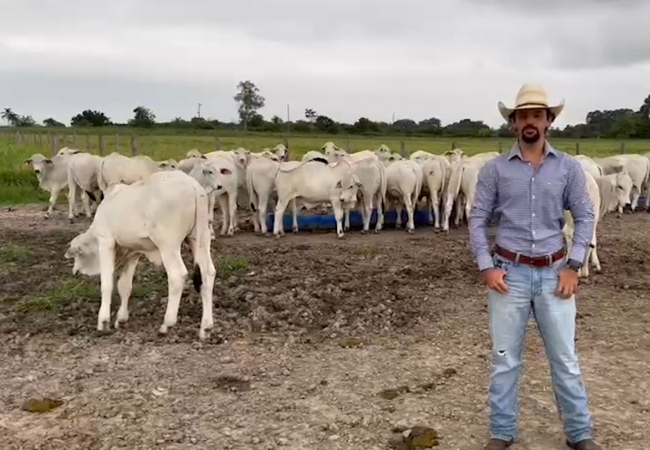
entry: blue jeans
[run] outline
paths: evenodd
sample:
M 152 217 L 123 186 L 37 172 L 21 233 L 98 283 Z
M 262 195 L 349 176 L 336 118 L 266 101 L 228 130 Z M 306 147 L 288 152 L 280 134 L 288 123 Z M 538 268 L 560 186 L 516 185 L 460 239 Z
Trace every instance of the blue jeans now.
M 491 438 L 506 440 L 515 439 L 517 429 L 517 391 L 525 333 L 531 310 L 534 316 L 544 343 L 550 367 L 556 402 L 567 438 L 571 443 L 591 438 L 591 416 L 588 408 L 587 395 L 583 382 L 574 340 L 576 311 L 575 298 L 561 299 L 554 294 L 558 283 L 558 270 L 566 264 L 563 259 L 551 266 L 539 268 L 513 263 L 495 254 L 494 259 L 495 267 L 506 270 L 505 281 L 509 291 L 503 295 L 489 288 L 489 316 L 492 345 L 492 361 L 489 392 Z

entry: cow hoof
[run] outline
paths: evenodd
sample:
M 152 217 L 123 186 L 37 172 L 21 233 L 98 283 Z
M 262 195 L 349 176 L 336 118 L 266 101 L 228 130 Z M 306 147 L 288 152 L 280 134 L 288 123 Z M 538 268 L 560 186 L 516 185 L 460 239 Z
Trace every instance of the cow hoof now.
M 414 232 L 414 230 L 413 229 L 409 229 L 406 231 L 410 234 L 413 234 Z
M 366 234 L 366 230 L 362 230 L 361 229 L 360 234 L 365 235 Z
M 374 234 L 379 234 L 380 229 L 379 231 L 379 229 L 376 229 L 374 230 L 373 231 Z
M 339 235 L 338 233 L 338 238 L 341 239 L 344 237 L 344 233 L 340 233 Z
M 110 327 L 109 321 L 107 320 L 98 324 L 97 329 L 97 331 L 101 333 L 105 333 L 109 331 Z
M 298 228 L 293 228 L 292 231 L 294 234 L 298 234 L 299 231 Z
M 160 335 L 166 335 L 168 332 L 169 327 L 167 325 L 163 324 L 164 325 L 161 325 L 158 331 Z

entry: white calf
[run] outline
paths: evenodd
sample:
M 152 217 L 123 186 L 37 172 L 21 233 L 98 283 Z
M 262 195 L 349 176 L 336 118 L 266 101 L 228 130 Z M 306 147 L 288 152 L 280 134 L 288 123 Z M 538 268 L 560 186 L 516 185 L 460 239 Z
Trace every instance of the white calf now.
M 408 217 L 407 224 L 407 231 L 412 234 L 415 228 L 414 221 L 414 210 L 422 188 L 423 177 L 421 168 L 415 161 L 405 160 L 401 160 L 390 163 L 386 168 L 387 188 L 386 193 L 387 205 L 386 210 L 390 209 L 389 204 L 395 206 L 396 216 L 396 227 L 400 229 L 402 222 L 401 218 L 403 207 L 406 208 Z
M 337 224 L 337 234 L 340 239 L 344 235 L 342 222 L 343 214 L 342 204 L 356 200 L 358 190 L 361 184 L 353 173 L 351 165 L 344 161 L 336 163 L 328 164 L 326 160 L 317 159 L 301 163 L 296 167 L 289 168 L 285 166 L 281 166 L 276 175 L 275 181 L 278 198 L 274 220 L 274 235 L 278 238 L 284 234 L 283 225 L 283 216 L 287 207 L 292 200 L 299 200 L 309 203 L 331 202 Z
M 46 158 L 43 154 L 37 153 L 24 161 L 24 164 L 31 165 L 37 177 L 41 189 L 50 193 L 49 206 L 46 213 L 48 219 L 52 213 L 60 192 L 68 188 L 67 165 L 67 159 L 70 155 L 58 155 L 52 158 Z
M 88 230 L 74 238 L 65 254 L 65 259 L 74 258 L 73 274 L 101 275 L 101 304 L 98 316 L 97 330 L 104 331 L 110 329 L 110 310 L 116 262 L 124 262 L 117 284 L 121 301 L 114 327 L 128 320 L 128 302 L 131 294 L 133 276 L 139 260 L 143 255 L 156 266 L 164 266 L 167 274 L 168 284 L 168 300 L 164 321 L 159 330 L 163 334 L 176 324 L 183 287 L 188 272 L 181 255 L 181 244 L 187 240 L 194 256 L 194 287 L 202 295 L 203 311 L 199 334 L 200 339 L 205 339 L 207 331 L 213 326 L 212 305 L 213 288 L 216 271 L 211 258 L 207 213 L 207 194 L 198 183 L 187 175 L 179 171 L 166 171 L 153 174 L 145 180 L 128 185 L 118 184 L 108 189 Z
M 102 194 L 98 182 L 98 174 L 101 167 L 102 157 L 88 153 L 77 153 L 69 156 L 67 167 L 67 180 L 69 191 L 68 199 L 69 201 L 69 210 L 68 219 L 73 220 L 76 214 L 76 209 L 75 205 L 76 201 L 77 191 L 79 188 L 84 209 L 87 217 L 91 218 L 91 211 L 89 199 L 98 204 Z
M 358 193 L 360 194 L 361 200 L 359 207 L 361 213 L 363 225 L 362 235 L 369 231 L 370 224 L 373 208 L 377 208 L 377 220 L 374 232 L 377 233 L 382 229 L 384 218 L 383 206 L 386 202 L 387 181 L 385 165 L 380 162 L 369 159 L 363 159 L 352 164 L 353 174 L 358 178 L 360 185 Z M 348 204 L 344 205 L 345 215 L 345 221 L 344 230 L 350 230 L 350 210 L 354 207 L 353 202 Z
M 213 158 L 209 160 L 202 160 L 193 167 L 189 174 L 192 178 L 196 179 L 199 183 L 208 193 L 208 219 L 211 236 L 214 236 L 214 209 L 215 203 L 218 199 L 222 215 L 222 221 L 221 236 L 226 235 L 230 236 L 234 235 L 235 228 L 237 223 L 236 218 L 237 200 L 239 180 L 239 176 L 236 163 L 234 158 L 229 156 Z

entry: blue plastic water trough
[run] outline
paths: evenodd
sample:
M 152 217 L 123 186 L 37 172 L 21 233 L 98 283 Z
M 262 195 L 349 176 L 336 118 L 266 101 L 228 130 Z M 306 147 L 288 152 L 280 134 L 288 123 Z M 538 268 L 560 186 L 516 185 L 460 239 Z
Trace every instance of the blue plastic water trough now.
M 298 226 L 300 230 L 336 230 L 336 221 L 333 214 L 298 214 L 297 218 L 298 222 Z M 428 226 L 428 213 L 424 210 L 419 210 L 415 212 L 414 220 L 416 228 L 421 227 Z M 350 212 L 350 225 L 351 229 L 363 229 L 363 223 L 361 214 L 355 210 Z M 390 227 L 394 226 L 397 216 L 396 210 L 390 210 L 385 214 L 384 221 L 384 227 Z M 283 224 L 285 232 L 291 231 L 293 221 L 291 211 L 284 213 L 283 220 Z M 267 215 L 267 228 L 272 231 L 274 222 L 274 214 Z M 370 226 L 371 231 L 377 222 L 377 212 L 374 208 L 371 217 Z M 406 211 L 402 210 L 402 224 L 405 225 L 408 217 Z

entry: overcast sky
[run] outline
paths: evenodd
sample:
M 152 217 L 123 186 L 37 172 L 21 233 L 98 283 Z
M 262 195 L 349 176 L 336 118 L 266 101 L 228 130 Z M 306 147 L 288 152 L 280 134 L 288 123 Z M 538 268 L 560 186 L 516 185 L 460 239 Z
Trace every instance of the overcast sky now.
M 238 81 L 248 78 L 258 85 L 267 105 L 260 111 L 267 119 L 276 114 L 286 119 L 286 104 L 290 104 L 292 118 L 304 118 L 305 107 L 336 119 L 351 122 L 362 116 L 375 120 L 440 118 L 444 124 L 470 117 L 498 127 L 502 122 L 496 106 L 500 99 L 510 106 L 522 82 L 544 83 L 554 104 L 565 97 L 567 106 L 555 125 L 582 122 L 590 109 L 638 108 L 650 91 L 650 1 L 644 0 L 435 0 L 75 0 L 0 0 L 0 107 L 10 107 L 19 114 L 31 114 L 38 122 L 50 116 L 68 124 L 71 116 L 87 108 L 103 110 L 113 121 L 127 121 L 138 104 L 152 108 L 160 121 L 180 116 L 190 119 L 202 102 L 202 116 L 225 121 L 236 120 L 235 92 Z

